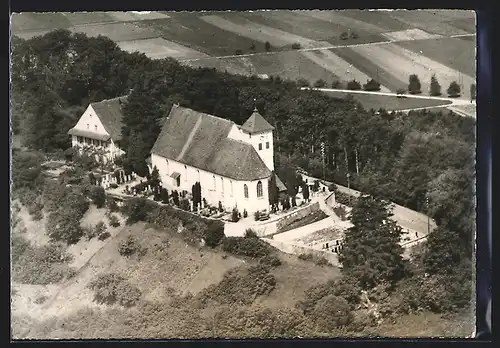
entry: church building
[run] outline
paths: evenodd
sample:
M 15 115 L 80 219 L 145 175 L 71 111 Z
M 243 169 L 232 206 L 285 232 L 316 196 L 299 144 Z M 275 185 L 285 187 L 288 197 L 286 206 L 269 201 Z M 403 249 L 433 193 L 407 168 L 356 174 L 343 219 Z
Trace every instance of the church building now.
M 174 104 L 153 147 L 148 162 L 150 169 L 157 167 L 164 187 L 170 190 L 186 191 L 191 192 L 193 184 L 200 182 L 202 196 L 210 205 L 217 206 L 220 201 L 225 209 L 237 208 L 242 213 L 244 209 L 250 214 L 258 210 L 269 210 L 268 186 L 274 167 L 273 127 L 262 117 L 256 109 L 246 122 L 240 126 L 231 121 L 183 107 Z M 281 191 L 285 188 L 282 183 L 277 177 L 277 184 Z

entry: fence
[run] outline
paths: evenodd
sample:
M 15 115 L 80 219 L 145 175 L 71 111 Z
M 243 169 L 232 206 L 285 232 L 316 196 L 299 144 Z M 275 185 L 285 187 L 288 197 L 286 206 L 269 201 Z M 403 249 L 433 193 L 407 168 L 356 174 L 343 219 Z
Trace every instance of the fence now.
M 313 256 L 313 258 L 319 259 L 320 258 L 324 258 L 334 266 L 341 267 L 340 263 L 339 263 L 337 254 L 333 252 L 313 249 L 306 247 L 293 244 L 292 243 L 282 242 L 266 238 L 261 238 L 266 242 L 277 249 L 285 253 L 294 255 L 309 254 Z

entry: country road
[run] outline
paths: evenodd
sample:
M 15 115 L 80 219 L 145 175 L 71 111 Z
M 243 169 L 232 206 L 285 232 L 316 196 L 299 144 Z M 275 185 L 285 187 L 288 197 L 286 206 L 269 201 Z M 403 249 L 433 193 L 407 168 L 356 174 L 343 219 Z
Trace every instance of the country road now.
M 340 92 L 352 94 L 361 94 L 389 96 L 397 97 L 400 96 L 396 93 L 390 92 L 381 92 L 358 90 L 337 89 L 325 88 L 321 88 L 301 87 L 302 90 L 314 90 L 328 92 Z M 451 98 L 443 97 L 427 96 L 419 95 L 405 94 L 404 97 L 407 98 L 433 100 L 446 101 L 452 103 L 445 106 L 464 105 L 468 105 L 473 104 L 474 106 L 477 102 L 473 101 L 472 104 L 470 100 L 462 98 Z
M 289 51 L 300 52 L 318 51 L 338 48 L 361 47 L 366 46 L 383 45 L 395 43 L 424 40 L 425 39 L 413 39 L 409 40 L 390 40 L 367 43 L 354 44 L 336 45 L 306 48 L 291 50 L 276 51 L 266 52 L 250 53 L 238 55 L 216 56 L 205 57 L 199 58 L 181 59 L 178 61 L 184 62 L 188 62 L 199 61 L 209 59 L 228 59 L 235 58 L 256 56 L 261 55 L 269 55 L 278 54 Z M 460 35 L 441 36 L 444 38 L 456 38 L 463 37 L 476 36 L 476 34 L 458 34 Z

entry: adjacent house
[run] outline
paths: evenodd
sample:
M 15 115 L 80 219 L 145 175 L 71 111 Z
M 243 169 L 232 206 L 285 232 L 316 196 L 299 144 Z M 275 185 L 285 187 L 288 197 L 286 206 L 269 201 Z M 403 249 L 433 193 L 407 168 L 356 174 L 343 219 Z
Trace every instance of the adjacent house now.
M 174 104 L 153 147 L 148 162 L 150 170 L 156 166 L 159 171 L 163 186 L 170 189 L 191 191 L 193 185 L 197 182 L 201 184 L 202 195 L 209 204 L 217 206 L 220 201 L 226 209 L 237 208 L 240 212 L 244 210 L 250 213 L 269 208 L 268 187 L 274 166 L 273 127 L 262 117 L 256 109 L 246 122 L 241 127 L 231 121 Z M 279 190 L 285 189 L 281 181 L 277 179 Z
M 120 147 L 122 123 L 123 116 L 122 111 L 122 107 L 127 97 L 119 97 L 113 99 L 105 100 L 95 103 L 91 103 L 87 108 L 75 126 L 68 131 L 68 134 L 72 136 L 72 147 L 79 149 L 90 147 L 104 150 L 104 160 L 109 161 L 125 153 Z

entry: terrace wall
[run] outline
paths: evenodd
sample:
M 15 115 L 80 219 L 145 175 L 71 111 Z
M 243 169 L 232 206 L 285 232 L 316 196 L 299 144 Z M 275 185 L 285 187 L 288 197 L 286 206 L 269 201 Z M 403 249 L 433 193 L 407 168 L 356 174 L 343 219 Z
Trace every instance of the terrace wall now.
M 278 231 L 285 226 L 304 218 L 305 217 L 316 211 L 320 210 L 320 206 L 318 202 L 312 204 L 299 209 L 285 216 L 277 221 L 276 226 Z
M 341 267 L 340 263 L 339 263 L 337 254 L 330 251 L 317 250 L 310 248 L 302 246 L 297 245 L 290 243 L 273 240 L 274 239 L 263 238 L 264 241 L 279 250 L 285 253 L 294 255 L 307 254 L 311 254 L 315 258 L 324 258 L 328 260 L 332 265 L 337 267 Z

